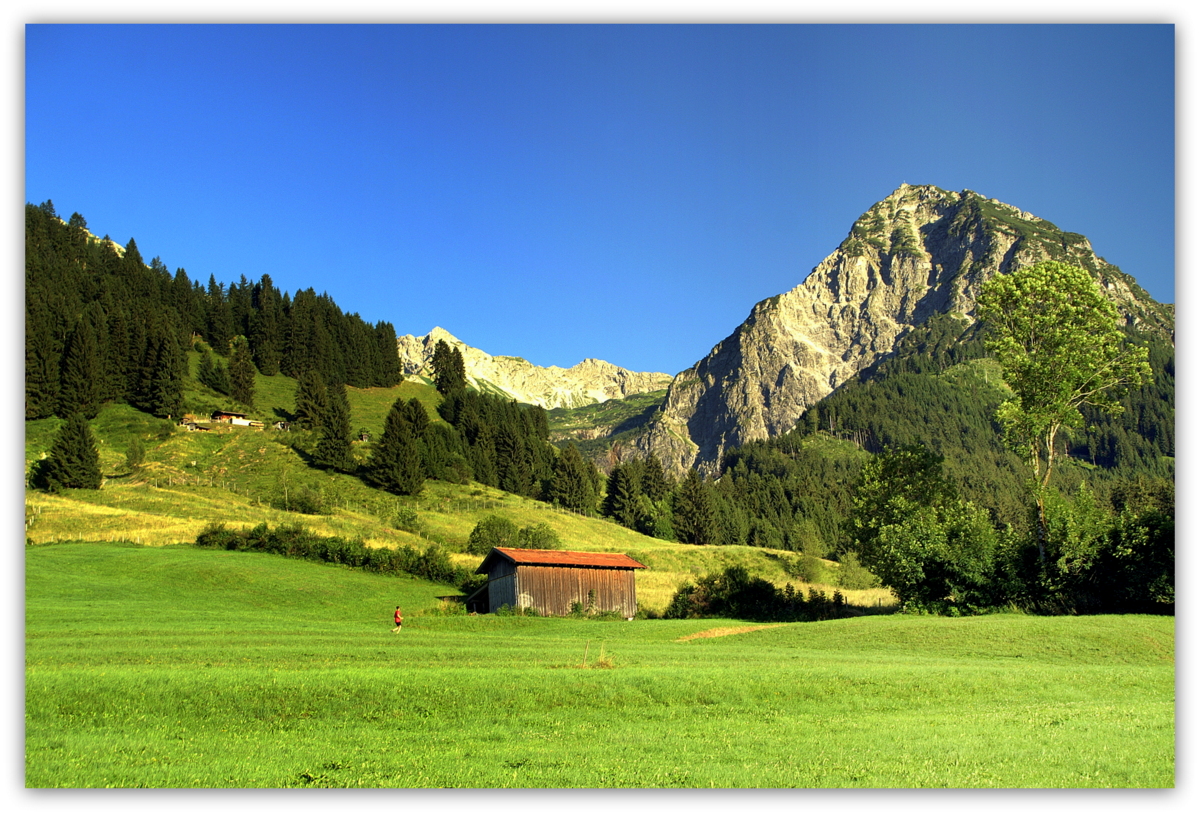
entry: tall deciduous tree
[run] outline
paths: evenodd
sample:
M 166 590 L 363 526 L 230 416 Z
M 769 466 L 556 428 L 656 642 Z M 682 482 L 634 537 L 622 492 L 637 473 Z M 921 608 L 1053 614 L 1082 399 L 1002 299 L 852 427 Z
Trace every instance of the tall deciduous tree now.
M 1056 261 L 1046 261 L 996 277 L 985 283 L 978 300 L 980 316 L 988 326 L 987 348 L 997 357 L 1013 396 L 1001 404 L 996 414 L 1008 442 L 1027 459 L 1034 475 L 1037 507 L 1039 557 L 1044 563 L 1046 528 L 1045 495 L 1055 463 L 1057 437 L 1062 429 L 1082 427 L 1081 407 L 1087 405 L 1112 414 L 1121 412 L 1120 398 L 1131 388 L 1151 378 L 1147 349 L 1128 343 L 1120 327 L 1117 310 L 1091 275 L 1083 269 Z

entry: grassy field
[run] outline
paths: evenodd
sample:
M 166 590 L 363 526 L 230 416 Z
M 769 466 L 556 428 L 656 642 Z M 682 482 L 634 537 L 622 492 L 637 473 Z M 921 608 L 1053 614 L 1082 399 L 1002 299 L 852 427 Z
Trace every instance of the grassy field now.
M 617 622 L 435 614 L 448 587 L 252 553 L 111 544 L 64 543 L 26 548 L 26 785 L 34 787 L 1166 787 L 1174 785 L 1174 619 L 1146 617 L 1043 618 L 1009 614 L 961 619 L 897 616 L 766 626 L 719 620 Z M 393 636 L 388 615 L 397 603 L 406 609 L 405 631 Z

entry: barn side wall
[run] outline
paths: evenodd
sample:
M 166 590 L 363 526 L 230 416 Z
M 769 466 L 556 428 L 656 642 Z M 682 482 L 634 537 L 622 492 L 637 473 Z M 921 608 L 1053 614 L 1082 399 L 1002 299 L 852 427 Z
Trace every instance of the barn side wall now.
M 489 612 L 494 613 L 502 606 L 517 607 L 518 596 L 516 588 L 517 577 L 515 567 L 511 562 L 500 560 L 494 565 L 489 573 L 488 596 Z
M 635 572 L 630 569 L 521 565 L 517 569 L 517 596 L 514 605 L 521 608 L 534 607 L 542 616 L 564 616 L 570 613 L 572 602 L 578 602 L 587 607 L 589 590 L 595 593 L 595 609 L 602 611 L 619 611 L 623 616 L 632 617 L 637 613 Z M 500 606 L 493 601 L 493 608 Z

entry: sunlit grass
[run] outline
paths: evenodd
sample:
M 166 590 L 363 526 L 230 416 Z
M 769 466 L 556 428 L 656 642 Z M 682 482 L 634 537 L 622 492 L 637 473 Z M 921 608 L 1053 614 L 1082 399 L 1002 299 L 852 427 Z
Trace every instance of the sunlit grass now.
M 962 619 L 890 616 L 760 627 L 722 620 L 608 622 L 510 617 L 432 616 L 448 587 L 253 553 L 66 543 L 26 551 L 26 779 L 29 786 L 734 787 L 1116 787 L 1171 786 L 1174 782 L 1174 628 L 1172 618 L 1128 617 L 1056 618 L 1004 615 Z M 389 614 L 396 603 L 407 609 L 405 631 L 391 635 Z M 715 627 L 744 629 L 721 637 L 686 638 Z

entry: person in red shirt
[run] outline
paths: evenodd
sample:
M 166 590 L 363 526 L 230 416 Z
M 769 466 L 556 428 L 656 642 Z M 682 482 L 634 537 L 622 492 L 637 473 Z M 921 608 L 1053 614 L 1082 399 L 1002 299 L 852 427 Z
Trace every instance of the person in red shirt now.
M 402 615 L 401 608 L 397 605 L 394 615 L 395 628 L 392 629 L 393 633 L 397 633 L 401 630 L 402 624 Z

